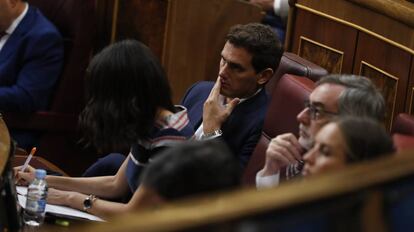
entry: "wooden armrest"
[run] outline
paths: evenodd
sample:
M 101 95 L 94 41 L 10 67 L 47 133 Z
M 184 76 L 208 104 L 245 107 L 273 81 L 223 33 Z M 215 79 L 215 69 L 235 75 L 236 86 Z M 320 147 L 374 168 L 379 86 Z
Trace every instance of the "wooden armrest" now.
M 7 163 L 9 159 L 10 151 L 10 145 L 11 143 L 9 134 L 8 129 L 1 116 L 0 117 L 0 175 L 2 175 Z
M 284 64 L 288 67 L 288 70 L 286 70 L 286 73 L 303 76 L 305 76 L 312 80 L 316 82 L 320 79 L 320 77 L 324 76 L 328 74 L 327 70 L 293 53 L 285 52 L 283 56 L 287 59 L 284 61 L 288 64 Z
M 22 148 L 18 147 L 16 147 L 14 153 L 15 156 L 28 156 L 28 152 Z
M 63 175 L 64 176 L 68 176 L 68 174 L 66 173 L 61 169 L 52 163 L 43 158 L 39 156 L 33 156 L 30 162 L 30 165 L 35 168 L 39 168 L 55 172 Z M 12 163 L 12 167 L 23 165 L 27 157 L 27 155 L 15 155 L 13 158 Z

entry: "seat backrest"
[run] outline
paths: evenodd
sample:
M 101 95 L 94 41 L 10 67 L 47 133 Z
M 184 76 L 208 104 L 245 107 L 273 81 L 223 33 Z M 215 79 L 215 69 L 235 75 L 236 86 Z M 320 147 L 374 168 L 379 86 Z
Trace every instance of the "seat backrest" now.
M 38 150 L 38 154 L 47 160 L 57 165 L 71 175 L 78 175 L 97 158 L 96 152 L 92 152 L 82 147 L 77 142 L 79 138 L 77 127 L 77 121 L 79 113 L 84 108 L 84 82 L 85 72 L 90 60 L 92 54 L 96 32 L 96 0 L 28 0 L 29 4 L 37 8 L 57 27 L 64 39 L 64 52 L 65 52 L 63 68 L 62 72 L 57 82 L 47 110 L 35 112 L 31 114 L 25 114 L 13 113 L 5 115 L 5 119 L 10 129 L 20 129 L 29 132 L 35 131 L 40 133 L 36 143 Z
M 391 132 L 394 145 L 398 153 L 405 150 L 414 150 L 414 117 L 408 114 L 404 113 L 401 113 L 396 116 L 392 125 Z
M 396 133 L 414 136 L 414 117 L 408 114 L 404 113 L 400 113 L 395 117 L 391 130 L 391 134 L 395 134 Z
M 327 75 L 328 71 L 321 67 L 293 53 L 284 52 L 279 64 L 278 68 L 273 76 L 266 85 L 266 91 L 270 96 L 277 83 L 284 74 L 290 74 L 307 77 L 315 82 L 319 80 L 323 76 Z
M 69 113 L 78 113 L 83 107 L 84 99 L 83 95 L 84 91 L 83 85 L 85 72 L 90 59 L 93 46 L 93 41 L 95 40 L 96 22 L 96 0 L 28 0 L 29 4 L 39 8 L 42 12 L 58 29 L 62 35 L 64 40 L 65 61 L 62 72 L 55 89 L 54 94 L 50 103 L 50 111 Z
M 244 172 L 242 181 L 244 185 L 254 185 L 256 173 L 263 168 L 265 159 L 265 152 L 271 139 L 282 133 L 292 133 L 298 136 L 299 129 L 299 125 L 296 118 L 300 111 L 302 111 L 304 107 L 304 101 L 308 99 L 309 95 L 314 88 L 314 81 L 306 77 L 285 74 L 276 85 L 271 97 L 264 123 L 261 137 L 256 147 Z

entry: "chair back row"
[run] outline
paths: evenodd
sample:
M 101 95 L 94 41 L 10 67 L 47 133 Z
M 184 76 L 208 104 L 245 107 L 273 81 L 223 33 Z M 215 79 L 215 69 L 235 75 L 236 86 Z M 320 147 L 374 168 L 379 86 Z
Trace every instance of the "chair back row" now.
M 392 125 L 391 132 L 392 137 L 395 148 L 397 152 L 397 153 L 401 153 L 402 151 L 409 150 L 413 150 L 414 148 L 414 117 L 408 114 L 404 113 L 401 113 L 396 116 Z

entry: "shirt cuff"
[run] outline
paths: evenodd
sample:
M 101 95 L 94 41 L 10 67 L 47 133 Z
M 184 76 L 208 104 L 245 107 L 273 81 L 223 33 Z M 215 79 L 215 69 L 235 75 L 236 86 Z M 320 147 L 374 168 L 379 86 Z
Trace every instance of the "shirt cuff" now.
M 205 136 L 204 132 L 203 131 L 199 139 L 197 140 L 209 140 L 214 139 L 218 137 L 222 136 L 221 130 L 220 129 L 220 133 L 217 133 L 213 135 Z
M 256 175 L 256 188 L 259 190 L 274 187 L 279 185 L 280 173 L 280 171 L 273 175 L 267 176 L 262 176 L 263 170 L 260 170 Z

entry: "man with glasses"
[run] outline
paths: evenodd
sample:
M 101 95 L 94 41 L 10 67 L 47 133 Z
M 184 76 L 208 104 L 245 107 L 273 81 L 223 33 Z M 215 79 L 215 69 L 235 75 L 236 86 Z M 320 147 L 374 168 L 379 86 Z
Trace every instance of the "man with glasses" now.
M 335 117 L 349 115 L 372 118 L 379 121 L 383 120 L 385 116 L 385 102 L 381 94 L 369 79 L 364 77 L 351 75 L 330 75 L 323 78 L 316 83 L 316 87 L 309 96 L 309 101 L 305 102 L 305 108 L 296 116 L 299 123 L 299 139 L 291 133 L 281 134 L 271 140 L 266 152 L 266 159 L 264 168 L 257 173 L 256 180 L 256 184 L 258 188 L 277 186 L 280 181 L 293 178 L 299 174 L 303 167 L 302 155 L 312 147 L 314 137 L 321 127 Z

